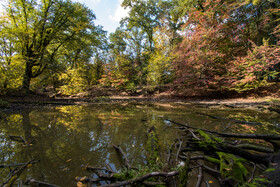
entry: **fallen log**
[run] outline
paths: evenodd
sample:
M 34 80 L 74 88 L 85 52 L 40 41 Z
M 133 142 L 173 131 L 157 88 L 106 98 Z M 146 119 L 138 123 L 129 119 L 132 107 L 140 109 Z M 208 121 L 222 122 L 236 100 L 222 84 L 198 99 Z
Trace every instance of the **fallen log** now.
M 265 153 L 272 153 L 275 151 L 269 148 L 258 145 L 246 144 L 237 144 L 239 145 L 235 145 L 234 147 L 243 149 L 252 150 Z
M 123 181 L 121 182 L 114 183 L 106 185 L 101 186 L 104 187 L 116 187 L 128 185 L 133 184 L 141 183 L 146 180 L 152 177 L 172 177 L 177 175 L 180 173 L 177 171 L 173 171 L 171 172 L 153 172 L 137 178 Z

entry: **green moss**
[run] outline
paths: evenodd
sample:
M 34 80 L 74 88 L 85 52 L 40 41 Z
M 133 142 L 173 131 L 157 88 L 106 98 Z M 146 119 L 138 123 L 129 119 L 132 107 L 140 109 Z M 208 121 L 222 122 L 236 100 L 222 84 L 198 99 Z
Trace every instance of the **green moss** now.
M 147 156 L 148 160 L 149 166 L 152 167 L 156 165 L 160 162 L 159 157 L 159 150 L 158 139 L 156 133 L 156 131 L 155 130 L 151 130 L 148 134 L 147 148 L 148 154 Z
M 261 187 L 265 186 L 269 183 L 271 183 L 265 178 L 255 177 L 257 178 L 254 178 L 251 182 L 247 182 L 240 186 L 238 187 Z
M 134 177 L 128 172 L 126 171 L 119 173 L 114 173 L 113 177 L 117 180 L 120 181 L 128 180 Z
M 179 177 L 180 183 L 179 187 L 183 187 L 187 186 L 188 182 L 189 165 L 189 164 L 189 156 L 184 166 L 180 168 L 179 169 Z
M 268 168 L 268 169 L 264 171 L 266 172 L 271 172 L 275 170 L 275 168 Z
M 212 157 L 206 156 L 205 155 L 205 159 L 210 162 L 218 164 L 220 164 L 220 160 Z
M 213 147 L 216 148 L 216 144 L 218 143 L 222 143 L 223 141 L 223 140 L 211 134 L 208 134 L 203 131 L 199 129 L 197 131 L 203 140 L 201 141 L 199 141 L 200 148 L 201 147 L 209 148 Z
M 246 175 L 249 173 L 242 163 L 243 162 L 247 161 L 246 160 L 241 158 L 238 158 L 234 155 L 221 152 L 217 152 L 218 155 L 220 159 L 220 171 L 223 177 L 228 178 L 226 177 L 231 177 L 240 183 L 244 183 Z

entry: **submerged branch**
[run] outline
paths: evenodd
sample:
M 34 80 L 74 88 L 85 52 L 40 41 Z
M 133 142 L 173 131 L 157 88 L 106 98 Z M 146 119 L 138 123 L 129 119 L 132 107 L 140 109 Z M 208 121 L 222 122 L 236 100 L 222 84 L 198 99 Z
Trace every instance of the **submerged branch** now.
M 122 149 L 121 147 L 114 145 L 113 146 L 117 152 L 121 154 L 125 161 L 125 166 L 129 169 L 131 169 L 131 166 L 129 161 L 125 153 Z
M 59 186 L 52 184 L 44 182 L 38 181 L 34 179 L 29 179 L 24 183 L 27 185 L 31 184 L 35 184 L 37 186 L 42 186 L 55 187 L 59 187 Z
M 27 165 L 25 164 L 30 163 L 28 162 L 26 163 L 17 163 L 4 165 L 0 165 L 0 169 L 1 168 L 13 167 Z M 40 161 L 32 161 L 32 163 L 38 162 Z

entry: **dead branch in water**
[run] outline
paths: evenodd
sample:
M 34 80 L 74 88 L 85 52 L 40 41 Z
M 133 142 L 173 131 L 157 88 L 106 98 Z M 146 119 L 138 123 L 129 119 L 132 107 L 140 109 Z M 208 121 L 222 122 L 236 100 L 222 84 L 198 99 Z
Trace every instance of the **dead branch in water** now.
M 129 161 L 125 153 L 120 146 L 113 145 L 113 146 L 117 152 L 121 154 L 124 159 L 126 168 L 129 169 L 131 169 L 131 166 Z
M 38 181 L 34 179 L 29 179 L 24 183 L 27 185 L 34 184 L 38 186 L 42 186 L 55 187 L 59 187 L 59 186 L 52 184 L 40 181 Z

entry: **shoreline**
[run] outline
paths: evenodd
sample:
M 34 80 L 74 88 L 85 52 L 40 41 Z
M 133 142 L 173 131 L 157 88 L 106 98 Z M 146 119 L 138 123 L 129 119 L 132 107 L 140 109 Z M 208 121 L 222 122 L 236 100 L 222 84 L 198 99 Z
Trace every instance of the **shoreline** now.
M 96 97 L 90 98 L 79 98 L 63 97 L 51 98 L 47 96 L 38 95 L 30 94 L 31 95 L 13 96 L 0 96 L 0 100 L 2 103 L 6 103 L 14 105 L 70 105 L 103 104 L 119 103 L 134 102 L 148 102 L 171 103 L 192 104 L 196 105 L 221 106 L 225 106 L 233 108 L 245 108 L 250 106 L 263 105 L 270 105 L 274 103 L 280 103 L 280 97 L 275 97 L 269 96 L 263 97 L 233 98 L 203 98 L 195 97 L 191 98 L 177 97 L 159 97 L 153 96 L 155 97 L 131 96 L 125 96 L 117 95 Z M 0 107 L 1 103 L 0 101 Z

